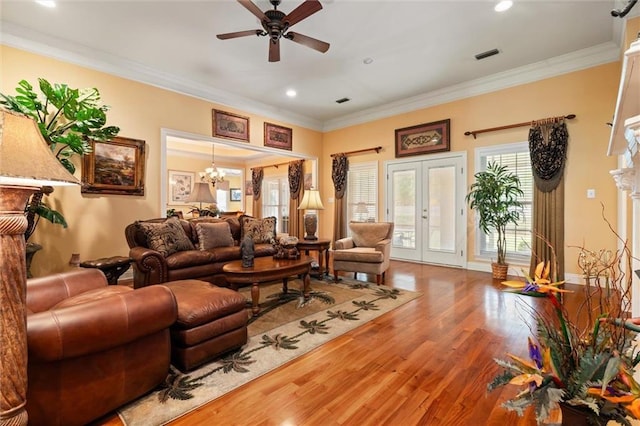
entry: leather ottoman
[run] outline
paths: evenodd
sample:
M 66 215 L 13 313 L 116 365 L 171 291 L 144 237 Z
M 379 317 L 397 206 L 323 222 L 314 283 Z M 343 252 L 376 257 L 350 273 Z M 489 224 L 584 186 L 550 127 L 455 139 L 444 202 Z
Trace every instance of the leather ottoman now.
M 188 371 L 226 352 L 239 348 L 247 342 L 247 326 L 248 314 L 246 310 L 246 299 L 235 291 L 227 288 L 218 287 L 207 282 L 196 280 L 182 280 L 164 283 L 173 293 L 177 302 L 178 314 L 176 322 L 170 329 L 172 349 L 172 364 L 182 371 Z

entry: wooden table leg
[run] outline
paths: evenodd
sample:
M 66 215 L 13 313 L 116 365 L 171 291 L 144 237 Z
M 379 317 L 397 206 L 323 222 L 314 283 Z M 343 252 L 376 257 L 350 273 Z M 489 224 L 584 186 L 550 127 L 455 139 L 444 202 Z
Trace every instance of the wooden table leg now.
M 306 272 L 303 277 L 303 286 L 302 290 L 304 297 L 305 302 L 309 299 L 310 285 L 310 273 Z
M 324 274 L 323 261 L 323 253 L 322 248 L 319 248 L 318 251 L 318 260 L 319 268 L 318 270 L 319 274 L 319 278 L 322 279 Z
M 327 249 L 324 250 L 325 260 L 325 266 L 326 264 L 325 274 L 328 278 L 329 274 L 329 250 Z
M 259 283 L 255 281 L 252 285 L 251 289 L 252 305 L 252 312 L 253 316 L 257 316 L 260 310 L 259 303 Z
M 285 294 L 289 293 L 288 292 L 288 277 L 284 277 L 286 278 L 283 278 L 283 283 L 282 292 Z

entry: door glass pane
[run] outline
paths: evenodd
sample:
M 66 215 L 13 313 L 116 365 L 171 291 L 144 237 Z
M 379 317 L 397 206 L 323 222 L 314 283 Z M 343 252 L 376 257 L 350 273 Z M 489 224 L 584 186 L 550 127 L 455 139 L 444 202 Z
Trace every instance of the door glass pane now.
M 393 241 L 393 246 L 403 248 L 416 248 L 416 202 L 415 198 L 416 190 L 416 174 L 415 170 L 406 170 L 404 171 L 398 171 L 393 173 L 393 185 L 392 216 L 395 223 Z
M 428 172 L 429 214 L 429 220 L 428 239 L 429 249 L 434 250 L 452 251 L 455 250 L 455 227 L 456 223 L 455 200 L 455 172 L 456 170 L 454 166 L 449 166 L 445 167 L 430 168 Z

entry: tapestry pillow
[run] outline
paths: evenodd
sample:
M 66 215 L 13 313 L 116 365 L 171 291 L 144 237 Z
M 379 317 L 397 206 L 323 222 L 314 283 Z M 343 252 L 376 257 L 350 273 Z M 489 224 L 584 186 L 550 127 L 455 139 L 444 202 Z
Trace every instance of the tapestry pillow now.
M 172 217 L 161 223 L 148 223 L 138 222 L 138 226 L 145 234 L 147 241 L 148 247 L 153 250 L 160 252 L 164 257 L 168 256 L 179 251 L 194 250 L 194 246 L 185 232 L 178 218 Z
M 199 243 L 200 250 L 206 250 L 218 247 L 224 247 L 233 246 L 234 244 L 229 224 L 226 222 L 221 222 L 217 223 L 197 223 L 196 227 Z
M 276 236 L 276 217 L 269 217 L 260 219 L 247 216 L 242 216 L 241 219 L 242 239 L 249 235 L 255 243 L 274 243 Z

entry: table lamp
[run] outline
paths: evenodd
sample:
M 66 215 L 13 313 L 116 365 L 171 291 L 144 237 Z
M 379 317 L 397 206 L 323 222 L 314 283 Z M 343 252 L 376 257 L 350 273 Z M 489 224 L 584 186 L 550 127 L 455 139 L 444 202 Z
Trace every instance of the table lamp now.
M 43 186 L 79 184 L 78 180 L 65 169 L 56 158 L 43 138 L 37 124 L 29 118 L 17 113 L 0 109 L 0 252 L 2 256 L 0 267 L 0 304 L 2 308 L 0 312 L 0 425 L 26 425 L 28 421 L 26 406 L 27 372 L 26 307 L 26 245 L 24 235 L 27 225 L 25 210 L 29 197 Z
M 213 204 L 218 203 L 210 190 L 209 183 L 207 182 L 196 182 L 192 191 L 187 199 L 188 202 L 198 202 L 199 206 L 198 213 L 202 210 L 202 203 L 206 203 Z
M 301 202 L 298 208 L 300 210 L 305 210 L 304 222 L 306 235 L 304 237 L 305 240 L 315 240 L 319 239 L 315 235 L 317 228 L 317 216 L 314 210 L 320 210 L 324 209 L 318 190 L 310 189 L 305 191 Z M 309 213 L 309 210 L 313 210 L 313 213 Z

